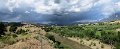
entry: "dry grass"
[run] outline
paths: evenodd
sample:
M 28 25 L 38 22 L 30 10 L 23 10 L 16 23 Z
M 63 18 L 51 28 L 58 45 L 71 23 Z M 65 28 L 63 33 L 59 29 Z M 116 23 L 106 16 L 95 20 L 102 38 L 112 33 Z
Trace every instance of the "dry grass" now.
M 27 31 L 24 33 L 28 33 L 24 35 L 25 34 L 18 34 L 16 38 L 15 39 L 16 41 L 17 42 L 11 45 L 5 45 L 4 43 L 0 43 L 1 48 L 0 49 L 41 49 L 41 46 L 44 47 L 42 49 L 53 49 L 53 48 L 49 42 L 49 40 L 45 39 L 45 36 L 46 32 L 40 28 L 33 25 L 32 25 L 28 24 L 30 25 L 25 25 L 21 27 L 18 27 L 16 31 L 16 32 L 21 29 Z M 42 36 L 43 38 L 42 37 L 42 42 L 41 41 L 36 39 L 35 37 L 39 35 L 38 34 Z M 11 27 L 8 27 L 7 30 L 7 32 L 9 32 L 9 28 Z M 40 44 L 42 43 L 42 45 Z M 2 48 L 3 47 L 5 48 Z
M 91 47 L 93 49 L 113 49 L 111 45 L 103 44 L 105 43 L 100 43 L 100 41 L 98 40 L 94 40 L 92 39 L 88 41 L 89 40 L 76 38 L 71 38 L 69 37 L 68 39 L 72 40 L 84 45 Z M 101 48 L 102 45 L 104 45 L 104 48 Z M 82 43 L 80 42 L 82 39 Z M 91 43 L 92 43 L 92 44 L 91 45 Z
M 8 46 L 7 46 L 2 49 L 41 49 L 41 43 L 39 40 L 32 38 L 34 39 L 28 39 L 24 41 L 20 41 L 15 44 Z M 52 48 L 48 42 L 44 40 L 44 42 L 41 42 L 43 43 L 42 47 L 43 45 L 43 49 L 52 49 Z

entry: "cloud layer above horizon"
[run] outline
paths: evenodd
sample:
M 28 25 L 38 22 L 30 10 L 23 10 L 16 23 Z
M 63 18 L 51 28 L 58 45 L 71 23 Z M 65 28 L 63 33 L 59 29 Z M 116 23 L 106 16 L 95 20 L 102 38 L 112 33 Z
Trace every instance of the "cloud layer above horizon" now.
M 112 15 L 118 12 L 120 12 L 120 0 L 0 0 L 0 20 L 2 21 L 17 22 L 23 21 L 28 22 L 39 22 L 44 24 L 53 23 L 67 23 L 82 22 L 95 21 L 99 21 L 103 19 L 108 18 Z

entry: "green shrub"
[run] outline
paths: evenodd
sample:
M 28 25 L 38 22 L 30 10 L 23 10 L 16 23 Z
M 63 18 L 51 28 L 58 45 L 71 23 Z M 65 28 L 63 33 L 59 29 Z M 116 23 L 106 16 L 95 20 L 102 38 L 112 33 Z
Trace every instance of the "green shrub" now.
M 104 45 L 102 43 L 101 48 L 104 48 Z
M 96 43 L 93 43 L 93 46 L 96 46 Z
M 80 40 L 80 43 L 83 43 L 83 40 Z
M 114 49 L 120 49 L 120 43 L 116 43 L 115 46 L 116 48 Z
M 55 37 L 52 35 L 48 34 L 44 35 L 49 39 L 53 41 L 55 44 L 56 40 L 55 42 Z
M 17 31 L 16 34 L 26 34 L 26 31 L 22 29 L 21 29 Z
M 18 37 L 17 34 L 12 34 L 13 38 L 14 38 Z
M 21 48 L 24 49 L 28 49 L 25 47 Z
M 5 33 L 4 33 L 6 30 L 5 26 L 1 21 L 0 24 L 0 36 L 3 35 L 5 35 Z
M 91 46 L 92 46 L 92 44 L 88 45 Z
M 38 35 L 34 37 L 35 39 L 39 40 L 39 35 Z
M 15 32 L 17 28 L 16 26 L 11 26 L 9 30 L 10 31 L 15 33 Z
M 11 45 L 15 43 L 16 41 L 16 39 L 11 36 L 4 36 L 3 38 L 2 36 L 2 41 L 3 43 Z

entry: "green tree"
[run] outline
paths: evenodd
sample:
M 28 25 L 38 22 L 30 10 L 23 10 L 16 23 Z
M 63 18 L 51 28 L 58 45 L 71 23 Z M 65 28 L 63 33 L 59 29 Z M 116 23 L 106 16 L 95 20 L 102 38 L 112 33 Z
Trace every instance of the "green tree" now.
M 118 40 L 120 43 L 120 30 L 118 33 Z
M 15 32 L 17 28 L 16 26 L 11 26 L 10 29 L 10 31 L 15 33 Z
M 116 43 L 115 45 L 116 49 L 120 49 L 120 43 Z
M 18 34 L 22 34 L 23 33 L 24 35 L 26 31 L 22 29 L 19 30 L 15 33 Z
M 0 36 L 5 34 L 4 31 L 6 30 L 5 26 L 1 21 L 0 24 Z
M 47 33 L 45 36 L 49 39 L 53 41 L 53 42 L 57 42 L 55 40 L 55 37 L 54 36 Z
M 101 33 L 102 32 L 98 31 L 95 33 L 96 39 L 99 39 L 101 37 Z

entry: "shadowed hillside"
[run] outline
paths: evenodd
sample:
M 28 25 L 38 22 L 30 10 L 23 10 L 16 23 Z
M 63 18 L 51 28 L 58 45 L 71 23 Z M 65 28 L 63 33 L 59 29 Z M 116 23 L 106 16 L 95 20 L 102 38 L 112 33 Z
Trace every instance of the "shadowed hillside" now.
M 0 34 L 1 35 L 0 40 L 0 49 L 53 49 L 53 46 L 50 45 L 53 45 L 48 42 L 50 42 L 45 36 L 46 32 L 39 27 L 37 27 L 33 25 L 29 24 L 25 24 L 21 26 L 21 24 L 18 25 L 14 24 L 10 24 L 12 25 L 5 26 L 5 28 L 0 29 L 1 30 L 3 31 L 0 32 L 2 33 L 6 33 L 4 34 Z M 2 29 L 6 29 L 6 31 L 3 30 Z

